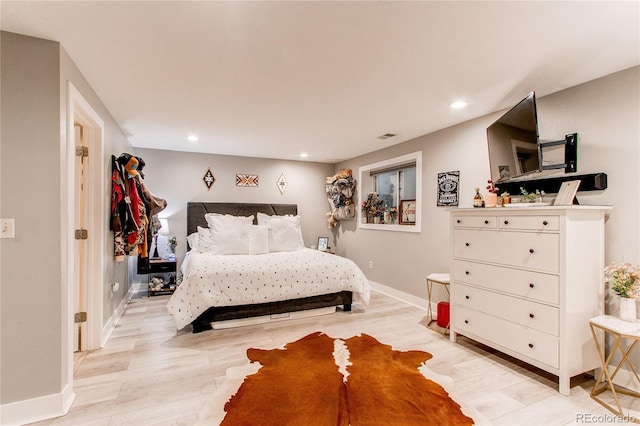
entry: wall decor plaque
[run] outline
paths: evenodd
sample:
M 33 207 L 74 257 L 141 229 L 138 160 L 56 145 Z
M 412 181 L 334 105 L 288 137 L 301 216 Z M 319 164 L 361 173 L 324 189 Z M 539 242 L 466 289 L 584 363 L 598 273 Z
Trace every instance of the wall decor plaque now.
M 460 171 L 450 171 L 446 172 L 438 173 L 437 181 L 438 185 L 438 191 L 437 206 L 458 206 L 459 195 L 459 189 Z
M 277 186 L 281 194 L 284 194 L 285 191 L 287 186 L 288 186 L 288 183 L 283 173 L 282 173 L 277 182 Z
M 236 174 L 236 186 L 245 187 L 257 187 L 259 186 L 258 179 L 258 175 L 244 174 Z
M 203 175 L 203 180 L 209 191 L 216 180 L 210 168 L 208 168 L 208 169 L 204 176 Z

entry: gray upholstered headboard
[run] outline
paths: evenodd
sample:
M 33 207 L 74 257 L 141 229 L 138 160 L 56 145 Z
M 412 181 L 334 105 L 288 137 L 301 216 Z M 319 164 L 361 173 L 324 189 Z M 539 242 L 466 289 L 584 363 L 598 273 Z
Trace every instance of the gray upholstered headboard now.
M 208 227 L 205 217 L 205 213 L 211 213 L 228 214 L 236 216 L 246 216 L 255 215 L 254 223 L 256 223 L 257 217 L 256 213 L 260 212 L 269 215 L 284 215 L 288 214 L 297 215 L 297 204 L 278 204 L 256 203 L 228 203 L 206 202 L 191 202 L 187 204 L 187 235 L 197 231 L 197 226 Z

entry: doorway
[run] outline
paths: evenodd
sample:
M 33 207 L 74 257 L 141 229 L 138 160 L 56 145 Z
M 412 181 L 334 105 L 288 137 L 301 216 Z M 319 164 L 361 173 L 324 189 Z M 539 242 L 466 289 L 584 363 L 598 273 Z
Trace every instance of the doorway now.
M 67 305 L 64 317 L 69 342 L 62 357 L 67 363 L 66 367 L 69 383 L 73 382 L 74 358 L 82 358 L 74 354 L 101 348 L 103 341 L 103 291 L 106 273 L 104 244 L 106 231 L 105 189 L 104 140 L 104 122 L 76 88 L 69 81 L 68 85 L 67 150 L 66 161 L 67 167 L 66 196 L 63 205 L 63 214 L 66 220 L 61 228 L 66 242 L 66 255 L 63 259 L 63 267 L 66 273 L 67 293 Z

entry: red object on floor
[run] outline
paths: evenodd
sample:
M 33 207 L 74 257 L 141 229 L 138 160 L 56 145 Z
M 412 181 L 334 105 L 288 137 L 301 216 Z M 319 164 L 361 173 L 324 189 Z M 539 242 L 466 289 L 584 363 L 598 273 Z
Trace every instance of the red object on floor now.
M 449 302 L 439 302 L 437 306 L 437 326 L 445 328 L 449 326 L 450 318 L 450 306 Z

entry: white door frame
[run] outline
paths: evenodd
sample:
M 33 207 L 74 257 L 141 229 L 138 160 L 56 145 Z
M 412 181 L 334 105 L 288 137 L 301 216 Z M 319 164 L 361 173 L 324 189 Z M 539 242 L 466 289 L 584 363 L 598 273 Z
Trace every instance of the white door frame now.
M 74 254 L 75 240 L 74 236 L 75 216 L 75 137 L 74 124 L 83 125 L 84 137 L 89 147 L 89 169 L 85 178 L 87 203 L 85 226 L 88 232 L 86 255 L 88 256 L 87 269 L 87 323 L 86 350 L 100 349 L 102 342 L 102 329 L 104 286 L 106 279 L 105 250 L 106 218 L 105 203 L 105 188 L 109 185 L 105 183 L 104 146 L 104 122 L 71 82 L 67 83 L 67 114 L 65 152 L 66 167 L 64 167 L 62 187 L 63 199 L 61 205 L 62 229 L 63 253 L 62 260 L 63 282 L 63 296 L 66 290 L 66 307 L 63 311 L 62 325 L 68 334 L 67 354 L 63 354 L 63 359 L 68 361 L 67 375 L 68 383 L 72 383 L 73 373 L 73 338 L 75 294 L 75 281 L 77 262 Z

